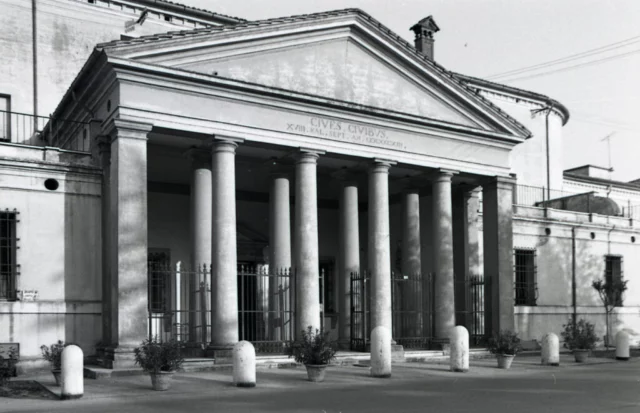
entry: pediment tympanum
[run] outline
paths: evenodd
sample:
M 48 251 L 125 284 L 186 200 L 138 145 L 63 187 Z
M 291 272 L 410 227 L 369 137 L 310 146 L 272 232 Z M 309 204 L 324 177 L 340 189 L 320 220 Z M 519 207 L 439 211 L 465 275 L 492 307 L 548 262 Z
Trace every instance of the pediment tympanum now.
M 478 126 L 473 121 L 453 108 L 442 99 L 414 82 L 409 77 L 375 56 L 351 39 L 345 38 L 338 40 L 245 54 L 237 56 L 206 60 L 179 65 L 182 69 L 207 74 L 215 73 L 219 76 L 340 100 L 366 106 L 385 109 L 468 126 Z

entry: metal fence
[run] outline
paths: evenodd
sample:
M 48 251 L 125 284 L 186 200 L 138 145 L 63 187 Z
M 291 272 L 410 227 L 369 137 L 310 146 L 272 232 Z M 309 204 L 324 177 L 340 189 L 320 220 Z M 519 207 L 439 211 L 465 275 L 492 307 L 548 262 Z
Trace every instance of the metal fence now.
M 24 113 L 0 110 L 0 142 L 19 143 L 40 146 L 51 146 L 69 150 L 86 152 L 90 150 L 89 133 L 89 124 L 86 122 L 80 122 L 66 119 L 50 117 L 36 116 Z
M 392 281 L 391 285 L 392 295 L 392 335 L 398 344 L 407 349 L 428 349 L 433 335 L 434 322 L 433 318 L 434 314 L 433 306 L 434 300 L 434 274 L 392 274 Z
M 392 273 L 392 335 L 394 340 L 406 349 L 429 349 L 434 335 L 435 319 L 434 300 L 434 283 L 436 275 L 432 273 L 408 275 Z M 485 340 L 485 317 L 491 316 L 490 311 L 485 310 L 485 291 L 490 291 L 490 278 L 479 274 L 454 284 L 454 293 L 458 300 L 462 300 L 462 304 L 456 307 L 456 324 L 465 326 L 469 332 L 471 345 L 482 345 Z M 370 316 L 370 279 L 368 272 L 351 273 L 351 351 L 366 351 L 369 343 L 371 327 Z
M 460 310 L 456 311 L 456 324 L 465 326 L 469 334 L 470 345 L 475 346 L 484 345 L 486 337 L 485 321 L 487 317 L 491 317 L 491 309 L 485 308 L 485 298 L 486 294 L 490 294 L 491 288 L 491 277 L 486 277 L 483 275 L 472 275 L 466 279 L 455 283 L 456 292 L 458 297 L 462 297 L 464 303 Z
M 238 267 L 239 319 L 239 339 L 251 341 L 258 353 L 282 353 L 285 343 L 293 339 L 294 335 L 294 286 L 291 269 L 287 268 L 275 271 L 268 271 L 261 267 L 256 267 L 241 265 Z
M 597 191 L 586 191 L 578 192 L 571 190 L 548 189 L 545 187 L 539 187 L 524 185 L 514 185 L 513 201 L 514 205 L 529 206 L 549 206 L 549 201 L 555 201 L 579 195 L 587 195 Z M 612 197 L 622 212 L 618 215 L 629 218 L 640 218 L 640 204 L 636 204 L 630 199 L 622 199 Z M 590 197 L 586 197 L 587 207 L 587 212 L 591 212 Z M 555 205 L 554 208 L 560 208 Z M 599 196 L 607 196 L 603 194 Z

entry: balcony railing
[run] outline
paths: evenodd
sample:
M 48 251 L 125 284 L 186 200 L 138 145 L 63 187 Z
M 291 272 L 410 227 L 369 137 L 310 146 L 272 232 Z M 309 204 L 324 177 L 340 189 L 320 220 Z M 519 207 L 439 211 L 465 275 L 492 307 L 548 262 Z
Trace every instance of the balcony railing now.
M 64 149 L 76 151 L 90 151 L 90 143 L 87 138 L 89 125 L 88 123 L 52 117 L 35 116 L 30 114 L 0 110 L 0 143 L 3 142 L 23 144 L 39 146 L 52 146 Z

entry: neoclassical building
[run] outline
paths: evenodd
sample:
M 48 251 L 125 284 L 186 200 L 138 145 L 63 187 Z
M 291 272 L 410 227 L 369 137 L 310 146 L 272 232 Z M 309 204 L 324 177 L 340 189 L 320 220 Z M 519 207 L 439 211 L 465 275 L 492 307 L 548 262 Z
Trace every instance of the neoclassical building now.
M 361 9 L 344 10 L 250 22 L 212 14 L 201 28 L 175 30 L 155 35 L 128 36 L 95 46 L 46 122 L 27 138 L 8 137 L 0 146 L 0 195 L 3 265 L 0 341 L 20 343 L 23 356 L 37 358 L 39 345 L 62 339 L 73 341 L 111 367 L 130 366 L 132 349 L 148 336 L 181 340 L 190 355 L 224 358 L 233 344 L 242 339 L 253 341 L 262 351 L 275 352 L 307 326 L 328 330 L 344 349 L 365 350 L 369 331 L 385 325 L 404 349 L 446 347 L 450 327 L 462 323 L 476 340 L 500 329 L 516 329 L 525 340 L 536 340 L 549 330 L 557 332 L 568 317 L 580 315 L 602 322 L 602 311 L 589 284 L 592 277 L 622 277 L 622 266 L 637 268 L 635 239 L 638 228 L 630 214 L 605 208 L 599 192 L 555 194 L 549 188 L 563 189 L 565 182 L 598 184 L 585 173 L 562 175 L 560 137 L 570 113 L 563 105 L 546 96 L 451 72 L 434 61 L 434 35 L 439 29 L 431 16 L 414 25 L 415 44 L 409 44 Z M 631 277 L 624 307 L 616 312 L 615 330 L 640 328 L 637 279 Z

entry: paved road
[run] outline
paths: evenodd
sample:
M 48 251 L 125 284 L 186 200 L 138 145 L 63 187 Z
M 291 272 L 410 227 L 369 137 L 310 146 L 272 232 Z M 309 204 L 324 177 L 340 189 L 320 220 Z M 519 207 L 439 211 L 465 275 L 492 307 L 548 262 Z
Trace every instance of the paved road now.
M 0 412 L 130 412 L 141 413 L 180 412 L 300 412 L 328 413 L 377 412 L 555 412 L 569 413 L 604 412 L 640 413 L 640 358 L 625 362 L 580 365 L 565 363 L 558 368 L 538 366 L 538 359 L 516 359 L 512 370 L 500 370 L 494 367 L 495 360 L 472 361 L 472 370 L 467 373 L 450 373 L 445 365 L 414 363 L 395 365 L 391 379 L 375 379 L 368 376 L 368 367 L 331 367 L 327 372 L 327 380 L 323 383 L 307 382 L 304 368 L 258 370 L 258 387 L 252 389 L 236 388 L 230 385 L 231 372 L 184 373 L 175 377 L 172 389 L 166 392 L 155 392 L 150 389 L 149 377 L 143 376 L 129 377 L 103 381 L 86 380 L 84 398 L 72 401 L 48 401 L 0 399 Z

